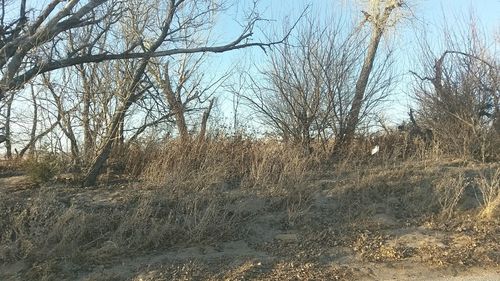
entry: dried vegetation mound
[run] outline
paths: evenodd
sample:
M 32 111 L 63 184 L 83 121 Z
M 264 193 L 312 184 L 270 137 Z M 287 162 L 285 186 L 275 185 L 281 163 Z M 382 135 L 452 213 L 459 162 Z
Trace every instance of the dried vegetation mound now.
M 37 186 L 17 182 L 14 189 L 11 175 L 2 174 L 0 190 L 0 280 L 11 280 L 192 280 L 221 279 L 265 280 L 299 279 L 304 280 L 340 280 L 361 278 L 366 272 L 362 268 L 390 263 L 418 263 L 441 267 L 456 266 L 464 269 L 476 266 L 499 266 L 500 234 L 498 210 L 500 165 L 451 161 L 413 160 L 390 162 L 379 162 L 372 158 L 325 164 L 321 155 L 305 155 L 279 144 L 228 139 L 186 146 L 174 143 L 167 149 L 161 149 L 143 165 L 140 181 L 112 184 L 88 188 L 52 183 Z

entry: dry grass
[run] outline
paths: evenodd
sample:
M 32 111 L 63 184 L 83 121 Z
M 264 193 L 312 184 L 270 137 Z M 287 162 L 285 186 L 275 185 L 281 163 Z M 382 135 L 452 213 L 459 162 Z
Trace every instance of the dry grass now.
M 307 181 L 309 173 L 317 162 L 313 156 L 305 157 L 298 150 L 277 141 L 256 141 L 239 137 L 232 138 L 221 138 L 200 143 L 196 141 L 181 143 L 177 140 L 170 141 L 157 150 L 154 157 L 149 162 L 142 176 L 148 183 L 160 186 L 167 186 L 185 191 L 198 191 L 218 187 L 222 187 L 227 189 L 260 187 L 269 188 L 278 188 L 289 187 Z
M 450 246 L 450 256 L 444 256 L 431 245 L 419 247 L 388 243 L 396 236 L 390 231 L 427 224 L 454 223 L 454 228 L 443 227 L 435 230 L 454 233 L 465 214 L 489 219 L 469 222 L 473 244 L 494 245 L 497 229 L 493 227 L 498 220 L 498 186 L 499 168 L 497 164 L 490 165 L 436 161 L 422 154 L 405 158 L 382 154 L 372 157 L 365 153 L 334 162 L 325 161 L 328 155 L 320 150 L 306 157 L 297 149 L 276 141 L 258 141 L 241 137 L 227 137 L 200 142 L 182 143 L 176 140 L 134 148 L 129 154 L 129 158 L 123 157 L 124 171 L 133 177 L 139 175 L 142 180 L 134 183 L 103 186 L 89 189 L 80 189 L 64 185 L 48 184 L 37 189 L 0 189 L 0 265 L 21 261 L 29 265 L 22 274 L 24 280 L 72 279 L 98 265 L 112 267 L 127 257 L 140 257 L 151 253 L 201 245 L 220 245 L 232 241 L 244 241 L 254 251 L 265 253 L 272 260 L 263 271 L 254 272 L 256 266 L 232 266 L 223 273 L 198 268 L 213 279 L 251 274 L 261 278 L 285 278 L 291 272 L 311 279 L 323 277 L 345 279 L 350 271 L 322 264 L 329 247 L 347 247 L 367 261 L 380 262 L 398 261 L 418 257 L 427 261 L 444 261 L 445 265 L 464 260 L 468 264 L 482 262 L 478 255 L 488 256 L 492 265 L 498 261 L 489 248 Z M 109 271 L 107 280 L 121 280 L 124 276 Z M 291 239 L 274 239 L 276 233 Z M 488 226 L 485 231 L 474 230 L 483 225 Z
M 438 180 L 435 187 L 437 195 L 436 197 L 441 209 L 441 214 L 444 219 L 451 219 L 455 212 L 458 204 L 463 195 L 465 189 L 467 185 L 467 181 L 462 174 L 457 175 L 459 176 L 448 175 Z
M 187 196 L 177 196 L 157 191 L 128 197 L 119 204 L 94 204 L 89 201 L 93 198 L 81 198 L 82 202 L 73 202 L 69 205 L 64 201 L 66 196 L 76 197 L 76 194 L 68 194 L 42 189 L 39 194 L 31 197 L 35 200 L 10 202 L 2 200 L 3 213 L 2 254 L 0 258 L 2 262 L 31 257 L 38 260 L 43 257 L 60 256 L 79 259 L 83 253 L 89 260 L 98 257 L 87 256 L 95 251 L 102 258 L 103 251 L 108 251 L 110 245 L 115 245 L 117 253 L 129 249 L 145 249 L 170 247 L 175 244 L 205 242 L 237 236 L 236 229 L 245 219 L 229 211 L 227 198 L 215 196 L 208 197 L 199 195 Z
M 480 215 L 482 218 L 491 219 L 496 219 L 500 218 L 500 168 L 497 167 L 487 171 L 480 174 L 480 178 L 476 179 L 477 185 L 481 193 L 481 203 L 483 208 Z

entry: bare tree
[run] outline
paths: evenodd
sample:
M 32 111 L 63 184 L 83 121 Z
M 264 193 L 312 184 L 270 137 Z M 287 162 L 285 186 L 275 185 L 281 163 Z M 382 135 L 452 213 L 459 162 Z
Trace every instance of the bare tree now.
M 4 127 L 3 127 L 1 128 L 0 128 L 2 131 L 0 134 L 0 143 L 2 143 L 6 141 L 8 137 L 7 136 L 4 131 Z
M 37 122 L 33 122 L 30 139 L 20 153 L 35 148 L 35 143 L 45 137 L 55 129 L 69 140 L 73 159 L 81 158 L 90 166 L 85 176 L 85 185 L 93 184 L 113 149 L 117 150 L 125 143 L 125 133 L 130 132 L 133 140 L 148 127 L 171 121 L 173 117 L 185 134 L 187 126 L 181 117 L 189 110 L 185 103 L 196 100 L 201 104 L 206 100 L 209 106 L 196 108 L 204 112 L 201 117 L 200 136 L 205 135 L 207 121 L 215 100 L 202 92 L 193 91 L 186 99 L 167 99 L 166 105 L 158 95 L 154 84 L 147 71 L 152 62 L 166 63 L 177 66 L 177 55 L 216 53 L 251 47 L 268 47 L 282 43 L 289 33 L 274 41 L 270 40 L 263 42 L 253 41 L 254 31 L 259 23 L 264 22 L 257 14 L 255 2 L 240 24 L 241 32 L 226 43 L 214 39 L 211 29 L 215 26 L 215 15 L 227 8 L 227 1 L 197 0 L 120 1 L 116 0 L 74 0 L 70 1 L 52 0 L 45 6 L 38 6 L 36 1 L 1 1 L 0 38 L 0 51 L 3 55 L 0 59 L 0 101 L 15 90 L 20 89 L 39 75 L 57 71 L 54 75 L 46 76 L 44 81 L 47 97 L 56 113 L 41 133 Z M 127 127 L 127 117 L 138 113 L 144 116 L 143 125 Z M 42 114 L 51 114 L 50 110 L 41 107 L 35 97 L 32 102 L 38 116 Z M 75 126 L 82 126 L 84 147 L 80 147 L 79 138 L 74 130 Z M 63 85 L 56 80 L 66 75 L 73 77 Z M 173 115 L 170 109 L 180 107 L 184 111 Z M 188 92 L 184 80 L 180 88 L 184 92 Z M 71 91 L 76 98 L 70 100 Z M 9 11 L 15 10 L 19 11 L 15 15 Z M 59 91 L 70 94 L 64 96 Z
M 210 100 L 204 114 L 207 117 L 201 117 L 201 127 L 206 129 L 206 125 L 213 103 L 213 93 L 227 76 L 227 74 L 221 74 L 220 76 L 209 81 L 204 81 L 204 74 L 200 71 L 205 55 L 195 56 L 189 54 L 183 56 L 176 62 L 177 66 L 172 67 L 168 61 L 164 63 L 160 62 L 153 62 L 148 65 L 149 72 L 153 78 L 153 84 L 158 88 L 166 102 L 169 111 L 171 111 L 174 117 L 178 133 L 181 138 L 185 140 L 190 139 L 189 125 L 187 119 L 188 115 L 205 109 L 202 104 Z
M 405 4 L 405 0 L 369 0 L 368 11 L 363 11 L 364 19 L 360 26 L 369 23 L 371 27 L 371 33 L 361 70 L 360 71 L 355 86 L 355 94 L 350 107 L 346 124 L 343 130 L 339 135 L 335 150 L 339 151 L 349 146 L 354 136 L 355 132 L 360 120 L 360 116 L 365 98 L 367 86 L 373 69 L 375 60 L 381 39 L 386 30 L 397 22 L 397 10 L 402 8 Z
M 363 43 L 365 38 L 356 30 L 345 32 L 345 23 L 332 17 L 327 24 L 323 24 L 310 16 L 286 42 L 269 55 L 269 66 L 261 71 L 262 79 L 253 79 L 252 88 L 252 95 L 245 97 L 250 106 L 260 115 L 262 121 L 280 134 L 285 139 L 301 145 L 306 154 L 311 151 L 311 143 L 314 138 L 321 138 L 325 143 L 332 138 L 338 139 L 347 130 L 350 107 L 356 97 L 355 92 L 351 85 L 356 83 L 359 63 L 363 56 Z M 381 66 L 373 69 L 373 75 L 367 82 L 360 106 L 359 119 L 361 120 L 381 101 L 386 97 L 386 89 L 392 76 L 388 73 L 390 61 L 388 56 L 381 60 Z M 248 75 L 251 80 L 253 75 Z
M 55 55 L 51 57 L 40 57 L 40 49 L 49 47 L 55 52 L 54 48 L 57 43 L 53 40 L 65 31 L 104 22 L 118 16 L 119 5 L 108 5 L 108 9 L 97 11 L 104 3 L 112 1 L 98 0 L 88 1 L 82 4 L 83 1 L 71 1 L 62 6 L 64 1 L 52 0 L 42 10 L 35 12 L 35 7 L 31 10 L 37 14 L 34 18 L 30 18 L 26 0 L 21 0 L 19 4 L 19 14 L 9 22 L 2 22 L 2 40 L 0 46 L 0 51 L 3 55 L 0 60 L 0 66 L 2 70 L 2 76 L 0 80 L 0 101 L 4 98 L 7 91 L 19 88 L 38 74 L 70 65 L 64 59 L 75 59 L 82 58 L 76 54 L 69 54 L 63 59 L 57 59 Z M 2 2 L 2 14 L 14 8 L 18 4 Z
M 48 99 L 39 97 L 45 93 L 39 89 L 38 86 L 31 83 L 30 86 L 30 96 L 29 100 L 33 109 L 31 125 L 28 139 L 20 150 L 17 156 L 19 158 L 23 158 L 26 153 L 31 157 L 35 157 L 36 143 L 38 142 L 50 134 L 59 126 L 62 115 L 60 115 L 51 107 L 49 107 L 52 102 Z M 48 105 L 42 106 L 42 101 Z M 50 116 L 55 117 L 51 120 Z
M 302 24 L 297 35 L 290 37 L 285 44 L 276 48 L 269 57 L 268 62 L 269 66 L 261 71 L 261 76 L 256 79 L 249 75 L 253 90 L 251 96 L 244 96 L 250 107 L 260 115 L 262 121 L 279 133 L 285 141 L 290 141 L 301 146 L 305 153 L 310 153 L 312 139 L 325 129 L 334 105 L 333 100 L 335 96 L 334 87 L 335 74 L 341 74 L 335 68 L 340 66 L 336 60 L 339 43 L 337 42 L 339 30 L 329 30 L 314 23 L 312 18 L 308 18 L 308 21 Z
M 127 5 L 135 1 L 126 2 L 114 0 L 89 0 L 85 1 L 75 0 L 67 2 L 59 0 L 52 0 L 40 10 L 35 8 L 27 9 L 28 4 L 27 0 L 21 0 L 20 4 L 12 2 L 2 2 L 1 10 L 3 14 L 18 7 L 19 11 L 18 16 L 9 20 L 2 17 L 0 32 L 0 51 L 3 55 L 0 59 L 0 66 L 2 75 L 0 79 L 0 100 L 4 99 L 7 91 L 20 88 L 27 82 L 39 74 L 54 70 L 85 63 L 113 60 L 140 58 L 147 60 L 152 57 L 160 57 L 186 53 L 212 52 L 217 53 L 254 46 L 264 47 L 281 43 L 282 40 L 264 43 L 260 42 L 249 42 L 253 34 L 255 25 L 261 20 L 256 12 L 251 12 L 240 34 L 232 41 L 225 44 L 215 45 L 204 44 L 195 46 L 191 48 L 180 48 L 175 44 L 163 44 L 168 41 L 173 42 L 180 40 L 190 40 L 199 35 L 196 30 L 200 31 L 207 27 L 206 22 L 211 15 L 223 8 L 222 4 L 212 0 L 195 1 L 191 0 L 165 0 L 160 2 L 167 12 L 161 20 L 160 34 L 149 41 L 144 38 L 140 38 L 129 47 L 120 49 L 117 44 L 110 45 L 102 49 L 92 49 L 92 52 L 82 52 L 87 47 L 93 45 L 104 37 L 119 21 L 128 9 Z M 69 40 L 68 33 L 86 28 L 92 29 L 88 36 L 78 41 L 75 51 L 62 53 L 59 46 L 64 46 Z M 193 31 L 187 36 L 177 36 L 186 30 Z M 155 34 L 156 30 L 151 29 L 149 33 Z M 33 18 L 28 17 L 30 13 L 35 14 Z M 156 21 L 152 15 L 149 20 Z M 143 7 L 147 4 L 140 1 Z
M 255 25 L 260 19 L 253 8 L 241 33 L 230 43 L 213 46 L 209 44 L 210 39 L 206 30 L 212 27 L 213 22 L 210 15 L 219 11 L 224 8 L 216 2 L 210 1 L 210 5 L 206 5 L 205 1 L 197 1 L 171 0 L 163 7 L 166 11 L 164 18 L 159 23 L 154 17 L 141 14 L 144 10 L 144 3 L 140 2 L 126 11 L 133 16 L 139 14 L 143 16 L 143 27 L 154 26 L 158 32 L 146 32 L 148 38 L 141 38 L 141 46 L 146 53 L 134 56 L 126 55 L 125 58 L 141 58 L 134 66 L 134 68 L 129 70 L 131 74 L 122 90 L 124 94 L 112 117 L 109 125 L 103 138 L 103 142 L 97 155 L 93 160 L 85 176 L 84 185 L 93 185 L 102 168 L 109 157 L 120 130 L 123 126 L 124 119 L 131 106 L 141 99 L 151 86 L 148 82 L 145 73 L 153 57 L 209 52 L 214 52 L 218 53 L 255 46 L 263 47 L 279 44 L 285 39 L 267 43 L 258 43 L 248 42 L 252 35 Z M 158 6 L 153 5 L 149 11 L 151 13 L 161 10 Z M 111 58 L 106 55 L 107 60 Z
M 58 124 L 60 128 L 66 137 L 70 141 L 71 159 L 75 166 L 79 166 L 80 162 L 80 151 L 78 142 L 75 133 L 73 129 L 72 114 L 75 111 L 76 105 L 66 110 L 64 97 L 63 94 L 65 92 L 60 89 L 65 87 L 62 84 L 59 90 L 56 89 L 56 85 L 51 81 L 48 74 L 42 74 L 44 85 L 48 90 L 52 96 L 55 106 L 57 110 L 57 120 L 61 120 Z
M 473 19 L 472 22 L 466 23 L 466 29 L 452 31 L 446 28 L 442 38 L 443 50 L 439 50 L 436 56 L 428 41 L 422 42 L 422 55 L 420 59 L 422 67 L 419 74 L 415 70 L 413 73 L 417 79 L 415 90 L 416 99 L 419 106 L 419 114 L 428 127 L 433 129 L 434 134 L 442 149 L 449 153 L 467 157 L 471 156 L 483 160 L 491 159 L 499 156 L 498 145 L 498 129 L 500 106 L 500 64 L 497 54 L 493 53 L 495 49 L 487 47 L 486 40 L 479 32 L 477 20 Z

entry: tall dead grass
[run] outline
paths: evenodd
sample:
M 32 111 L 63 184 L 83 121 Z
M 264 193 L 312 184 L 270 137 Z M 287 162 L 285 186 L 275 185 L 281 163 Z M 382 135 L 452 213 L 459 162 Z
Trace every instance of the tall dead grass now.
M 66 202 L 67 193 L 54 189 L 41 188 L 38 193 L 29 198 L 18 198 L 14 200 L 0 198 L 0 263 L 9 262 L 25 259 L 42 264 L 44 260 L 57 259 L 65 259 L 76 264 L 92 264 L 105 261 L 119 254 L 151 249 L 164 249 L 172 246 L 193 243 L 209 243 L 231 239 L 236 239 L 245 233 L 244 222 L 251 218 L 252 214 L 232 211 L 234 209 L 232 201 L 228 196 L 214 194 L 207 196 L 203 194 L 181 195 L 165 190 L 149 190 L 134 194 L 124 195 L 120 202 L 98 203 L 97 199 L 90 196 L 76 200 L 70 203 Z M 78 194 L 72 194 L 71 197 L 78 198 Z
M 370 155 L 369 150 L 374 143 L 361 138 L 352 149 L 349 156 L 338 161 L 330 161 L 328 151 L 317 149 L 311 154 L 304 156 L 302 148 L 272 140 L 258 140 L 241 136 L 211 138 L 203 142 L 170 140 L 161 143 L 153 142 L 134 146 L 119 159 L 126 173 L 143 180 L 116 190 L 116 186 L 86 190 L 43 187 L 5 196 L 0 188 L 0 263 L 24 260 L 33 261 L 30 280 L 38 280 L 47 277 L 60 260 L 80 265 L 103 264 L 119 255 L 153 249 L 163 249 L 196 243 L 213 243 L 243 238 L 250 230 L 252 220 L 261 212 L 279 212 L 285 219 L 283 226 L 308 228 L 321 218 L 337 227 L 348 227 L 353 221 L 369 219 L 380 212 L 386 212 L 400 220 L 407 220 L 436 217 L 446 220 L 453 219 L 464 196 L 464 190 L 470 185 L 479 190 L 477 199 L 482 205 L 481 217 L 493 218 L 498 214 L 499 190 L 498 184 L 500 173 L 497 165 L 473 177 L 474 181 L 465 181 L 465 174 L 450 173 L 438 163 L 430 166 L 422 161 L 434 156 L 432 148 L 420 147 L 412 151 L 407 149 L 405 141 L 381 150 L 380 154 Z M 257 197 L 264 203 L 255 208 L 245 208 L 244 202 Z M 331 195 L 329 199 L 319 198 L 321 189 L 328 189 Z M 316 217 L 323 207 L 330 211 Z M 391 145 L 389 139 L 378 145 Z M 117 192 L 120 199 L 113 198 Z
M 169 141 L 157 149 L 155 154 L 149 162 L 141 176 L 147 182 L 154 185 L 178 189 L 185 191 L 198 191 L 206 189 L 221 188 L 226 189 L 259 187 L 272 188 L 283 188 L 307 181 L 310 172 L 319 165 L 318 155 L 304 156 L 299 148 L 295 148 L 277 141 L 265 141 L 253 140 L 238 136 L 210 139 L 204 142 L 193 141 L 189 142 L 176 140 Z
M 32 278 L 36 279 L 47 274 L 49 264 L 43 264 L 44 260 L 64 259 L 75 264 L 94 264 L 127 252 L 151 249 L 168 248 L 172 246 L 193 243 L 207 243 L 236 239 L 246 233 L 245 224 L 257 211 L 240 210 L 232 194 L 225 192 L 236 188 L 245 189 L 257 188 L 284 194 L 281 206 L 289 211 L 291 221 L 295 219 L 306 206 L 308 192 L 304 192 L 309 174 L 318 163 L 316 156 L 303 156 L 298 151 L 278 142 L 255 141 L 241 137 L 210 139 L 205 142 L 172 140 L 161 145 L 154 144 L 138 147 L 123 159 L 126 172 L 139 174 L 143 181 L 122 194 L 119 202 L 108 201 L 109 192 L 106 188 L 96 192 L 44 187 L 36 191 L 27 191 L 17 198 L 0 197 L 0 262 L 9 262 L 24 259 L 38 262 L 39 266 L 33 266 Z M 44 268 L 39 273 L 35 268 Z

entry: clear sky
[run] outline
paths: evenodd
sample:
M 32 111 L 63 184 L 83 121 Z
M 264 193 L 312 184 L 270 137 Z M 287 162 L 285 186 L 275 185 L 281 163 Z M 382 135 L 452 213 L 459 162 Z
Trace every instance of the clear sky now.
M 471 11 L 477 16 L 489 37 L 493 34 L 500 36 L 500 0 L 408 0 L 413 14 L 410 19 L 400 23 L 393 35 L 384 43 L 395 51 L 396 58 L 398 62 L 398 72 L 403 77 L 392 97 L 393 102 L 386 107 L 386 116 L 396 123 L 405 117 L 412 99 L 408 98 L 409 90 L 409 70 L 415 69 L 413 59 L 417 51 L 416 35 L 423 31 L 432 38 L 441 32 L 445 19 L 451 28 L 457 20 L 469 17 Z M 321 17 L 332 13 L 346 17 L 355 21 L 361 18 L 361 6 L 352 0 L 261 0 L 258 7 L 262 18 L 276 20 L 266 24 L 266 28 L 271 26 L 279 31 L 282 27 L 281 22 L 288 17 L 292 20 L 297 18 L 306 6 L 310 4 L 310 12 Z M 209 66 L 213 68 L 228 69 L 243 64 L 245 69 L 251 67 L 249 60 L 258 64 L 262 63 L 265 59 L 265 54 L 259 49 L 238 51 L 229 54 L 216 55 L 216 60 Z M 240 18 L 244 10 L 242 7 L 247 7 L 252 4 L 252 0 L 239 0 L 228 12 L 232 17 L 220 18 L 219 38 L 222 42 L 226 38 L 233 38 L 240 30 L 238 25 L 231 18 Z M 226 95 L 222 109 L 225 115 L 231 116 L 231 106 L 230 95 Z

